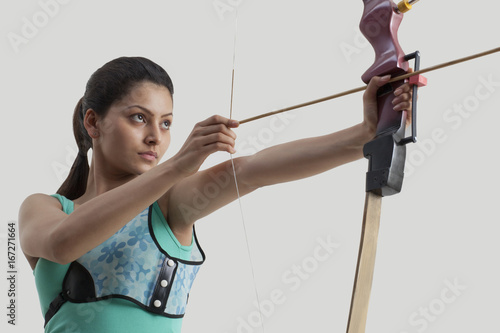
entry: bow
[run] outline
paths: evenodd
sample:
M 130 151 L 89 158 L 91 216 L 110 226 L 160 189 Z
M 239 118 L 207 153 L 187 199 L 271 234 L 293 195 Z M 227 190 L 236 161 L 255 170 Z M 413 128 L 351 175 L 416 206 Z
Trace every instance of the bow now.
M 378 110 L 378 122 L 375 139 L 365 145 L 363 149 L 364 156 L 369 160 L 369 166 L 366 178 L 366 195 L 361 238 L 347 330 L 347 333 L 361 333 L 365 331 L 369 300 L 373 276 L 381 209 L 382 197 L 392 195 L 400 192 L 404 176 L 404 167 L 406 155 L 406 144 L 416 141 L 416 106 L 418 84 L 413 84 L 412 125 L 412 131 L 411 136 L 405 138 L 405 133 L 407 118 L 407 112 L 396 113 L 393 109 L 392 102 L 394 95 L 394 91 L 404 84 L 405 80 L 399 80 L 387 84 L 379 89 L 377 94 Z M 393 77 L 405 74 L 409 71 L 408 60 L 415 59 L 415 70 L 419 70 L 419 55 L 418 51 L 410 55 L 405 55 L 397 39 L 397 31 L 403 18 L 402 9 L 409 9 L 411 5 L 408 1 L 404 1 L 397 7 L 392 0 L 363 0 L 365 6 L 360 25 L 360 29 L 373 47 L 376 55 L 374 63 L 361 78 L 367 84 L 373 76 L 391 75 Z
M 369 171 L 367 175 L 367 188 L 362 235 L 347 331 L 349 333 L 359 333 L 364 332 L 373 272 L 380 214 L 381 200 L 382 196 L 394 194 L 400 191 L 402 185 L 406 143 L 415 142 L 416 128 L 416 103 L 417 87 L 422 80 L 419 76 L 410 79 L 415 83 L 413 92 L 412 119 L 412 134 L 409 138 L 404 137 L 407 119 L 406 112 L 398 113 L 394 112 L 392 104 L 393 92 L 399 87 L 405 83 L 405 79 L 392 80 L 378 91 L 378 107 L 379 121 L 375 139 L 364 147 L 364 154 L 370 161 Z M 407 60 L 415 58 L 415 69 L 419 71 L 419 56 L 418 51 L 411 55 L 405 56 L 397 40 L 397 30 L 402 19 L 402 12 L 411 9 L 411 4 L 419 0 L 403 0 L 397 8 L 392 0 L 364 0 L 365 8 L 360 26 L 361 30 L 375 49 L 376 57 L 375 62 L 363 76 L 363 81 L 367 84 L 373 76 L 379 76 L 390 75 L 394 78 L 408 73 L 409 65 Z M 230 119 L 233 113 L 234 72 L 236 53 L 237 12 L 236 11 L 231 90 Z M 328 100 L 331 97 L 291 107 L 243 120 L 242 124 L 259 118 Z M 242 221 L 246 239 L 247 250 L 254 280 L 254 287 L 257 304 L 260 304 L 255 279 L 241 203 L 239 200 Z M 233 160 L 231 154 L 231 158 L 237 193 L 239 198 L 238 182 Z M 262 312 L 259 308 L 261 326 L 264 331 Z M 337 94 L 333 98 L 339 97 L 346 94 Z M 363 89 L 358 89 L 347 93 L 359 91 Z
M 360 26 L 361 30 L 375 49 L 375 62 L 362 77 L 365 84 L 374 76 L 390 75 L 394 78 L 385 86 L 380 89 L 378 94 L 379 116 L 376 138 L 364 147 L 364 155 L 369 159 L 369 167 L 366 184 L 366 196 L 362 232 L 347 331 L 349 333 L 360 333 L 365 331 L 367 313 L 372 281 L 380 217 L 382 197 L 399 193 L 402 186 L 406 151 L 405 144 L 416 141 L 416 113 L 417 87 L 425 84 L 425 80 L 419 74 L 500 51 L 500 48 L 432 67 L 425 70 L 419 70 L 419 52 L 405 56 L 397 39 L 397 31 L 405 13 L 417 0 L 405 0 L 397 5 L 391 0 L 363 0 L 365 7 Z M 392 108 L 393 92 L 407 80 L 413 83 L 414 95 L 411 117 L 406 112 L 396 113 Z M 240 121 L 241 124 L 270 115 L 314 104 L 363 90 L 362 87 L 347 92 L 290 107 Z M 411 135 L 407 137 L 406 132 L 407 117 L 412 119 Z M 415 73 L 408 73 L 409 63 L 413 58 Z M 234 56 L 233 58 L 233 82 L 231 86 L 231 111 L 234 82 Z

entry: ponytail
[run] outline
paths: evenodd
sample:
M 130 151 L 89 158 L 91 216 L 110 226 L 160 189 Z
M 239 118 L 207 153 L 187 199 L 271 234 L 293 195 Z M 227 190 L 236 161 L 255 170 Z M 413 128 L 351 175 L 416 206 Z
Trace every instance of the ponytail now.
M 83 104 L 83 97 L 82 97 L 75 108 L 73 118 L 73 126 L 74 136 L 78 146 L 78 154 L 70 170 L 69 175 L 57 191 L 57 194 L 63 195 L 70 200 L 77 199 L 85 193 L 86 189 L 89 172 L 89 166 L 87 154 L 92 145 L 92 141 L 83 124 L 84 115 Z

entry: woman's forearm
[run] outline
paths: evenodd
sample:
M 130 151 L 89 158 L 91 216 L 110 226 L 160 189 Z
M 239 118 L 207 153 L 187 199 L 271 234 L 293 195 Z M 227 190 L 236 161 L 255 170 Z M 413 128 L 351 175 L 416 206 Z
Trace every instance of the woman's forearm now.
M 359 159 L 363 157 L 362 151 L 364 144 L 373 138 L 373 134 L 362 123 L 338 132 L 318 137 L 303 139 L 274 146 L 263 150 L 248 158 L 239 176 L 246 186 L 254 188 L 306 178 L 326 171 L 336 167 Z
M 64 253 L 64 261 L 71 261 L 77 258 L 87 251 L 102 243 L 129 221 L 159 198 L 178 181 L 184 177 L 173 165 L 174 164 L 167 161 L 130 181 L 120 186 L 99 195 L 81 205 L 71 214 L 54 226 L 53 240 L 59 253 Z

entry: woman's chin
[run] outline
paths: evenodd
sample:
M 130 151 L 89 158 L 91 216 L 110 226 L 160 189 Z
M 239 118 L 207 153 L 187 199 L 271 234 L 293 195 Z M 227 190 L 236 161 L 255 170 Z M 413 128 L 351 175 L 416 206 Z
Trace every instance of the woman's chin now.
M 156 162 L 153 166 L 153 164 L 149 165 L 142 165 L 135 168 L 136 170 L 136 174 L 140 175 L 152 169 L 156 166 Z

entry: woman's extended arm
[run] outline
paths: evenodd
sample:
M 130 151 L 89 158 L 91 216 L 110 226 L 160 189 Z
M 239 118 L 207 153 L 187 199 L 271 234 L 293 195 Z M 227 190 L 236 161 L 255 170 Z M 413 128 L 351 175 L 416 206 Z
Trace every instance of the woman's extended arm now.
M 238 176 L 241 183 L 250 188 L 258 188 L 279 183 L 291 181 L 309 177 L 326 171 L 336 167 L 359 159 L 363 157 L 362 150 L 364 144 L 371 138 L 366 129 L 361 123 L 352 127 L 330 134 L 318 137 L 303 139 L 286 143 L 263 150 L 253 156 L 249 156 Z
M 248 158 L 244 163 L 245 167 L 238 174 L 241 183 L 252 189 L 274 184 L 310 177 L 336 167 L 359 159 L 363 157 L 363 146 L 374 138 L 378 121 L 376 91 L 391 78 L 387 76 L 382 78 L 376 77 L 369 84 L 363 96 L 364 110 L 364 119 L 362 123 L 338 132 L 318 137 L 299 140 L 268 148 Z M 411 109 L 411 92 L 409 84 L 405 84 L 395 92 L 395 97 L 393 101 L 395 112 Z
M 389 77 L 380 78 L 376 77 L 370 83 L 364 95 L 364 119 L 362 123 L 338 132 L 318 137 L 303 139 L 274 146 L 263 150 L 251 156 L 241 157 L 234 160 L 240 195 L 245 195 L 260 187 L 309 177 L 363 157 L 362 150 L 363 146 L 374 137 L 378 119 L 377 114 L 376 91 L 389 80 Z M 227 161 L 212 168 L 202 171 L 180 182 L 169 191 L 168 212 L 170 220 L 175 226 L 184 223 L 187 231 L 193 222 L 205 216 L 227 204 L 237 198 L 231 161 Z M 409 86 L 406 84 L 397 92 L 394 100 L 395 110 L 410 109 L 411 94 Z

